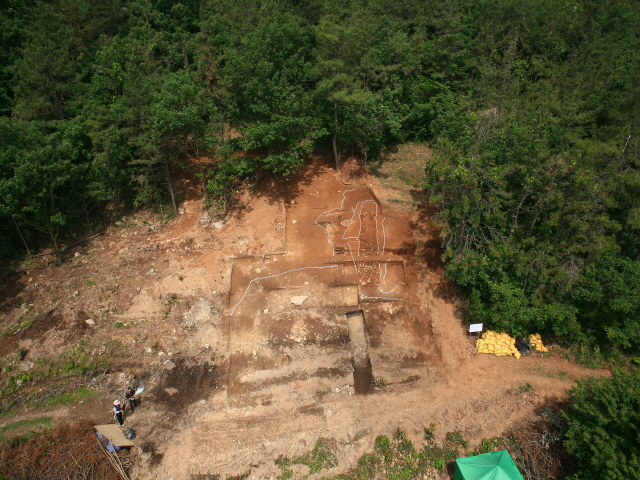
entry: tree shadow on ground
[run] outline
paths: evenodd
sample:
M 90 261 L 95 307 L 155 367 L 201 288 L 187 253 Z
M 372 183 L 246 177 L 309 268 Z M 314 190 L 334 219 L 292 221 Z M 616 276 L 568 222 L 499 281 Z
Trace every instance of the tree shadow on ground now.
M 264 197 L 268 199 L 269 203 L 284 202 L 288 205 L 302 195 L 303 191 L 302 187 L 308 187 L 316 176 L 320 174 L 323 169 L 327 168 L 331 168 L 330 161 L 323 159 L 318 159 L 314 158 L 297 168 L 288 176 L 282 177 L 265 172 L 259 176 L 253 188 L 253 196 L 258 197 Z

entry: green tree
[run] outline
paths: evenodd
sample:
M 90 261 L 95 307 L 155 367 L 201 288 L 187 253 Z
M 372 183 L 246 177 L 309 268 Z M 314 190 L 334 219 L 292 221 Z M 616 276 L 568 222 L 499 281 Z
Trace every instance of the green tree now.
M 594 338 L 599 338 L 602 343 L 609 344 L 619 348 L 628 349 L 640 345 L 640 267 L 640 261 L 630 259 L 623 256 L 608 255 L 604 257 L 595 265 L 587 270 L 572 292 L 572 297 L 583 321 L 584 326 Z
M 154 98 L 149 120 L 151 135 L 153 140 L 152 149 L 148 154 L 155 157 L 162 167 L 168 186 L 175 216 L 177 213 L 177 207 L 171 175 L 173 165 L 183 156 L 188 155 L 190 151 L 199 151 L 205 146 L 207 129 L 206 122 L 212 111 L 212 105 L 209 98 L 205 94 L 204 89 L 195 82 L 192 74 L 187 71 L 183 70 L 163 76 L 164 82 L 159 93 Z
M 309 31 L 303 28 L 294 16 L 276 11 L 260 21 L 254 30 L 248 33 L 240 45 L 227 48 L 225 52 L 225 65 L 221 72 L 223 92 L 223 105 L 227 113 L 226 118 L 237 131 L 238 137 L 228 142 L 235 153 L 242 150 L 258 155 L 247 155 L 234 160 L 240 163 L 238 172 L 245 176 L 261 168 L 277 174 L 287 174 L 302 162 L 303 155 L 310 152 L 314 142 L 323 132 L 317 121 L 312 92 L 312 85 L 309 70 L 313 39 Z
M 568 429 L 564 443 L 566 450 L 576 457 L 579 463 L 580 471 L 571 478 L 575 479 L 612 480 L 640 479 L 640 376 L 639 372 L 629 373 L 615 370 L 611 378 L 590 379 L 583 381 L 578 381 L 578 385 L 569 391 L 571 405 L 566 414 Z
M 2 135 L 6 140 L 11 131 L 15 136 L 11 141 L 10 148 L 4 149 L 2 157 L 2 177 L 0 181 L 1 214 L 12 217 L 18 229 L 20 225 L 26 225 L 29 229 L 46 234 L 55 250 L 59 250 L 59 236 L 63 227 L 77 222 L 84 212 L 88 198 L 86 186 L 91 157 L 89 140 L 83 133 L 82 125 L 63 122 L 59 123 L 56 130 L 44 129 L 32 122 L 28 123 L 8 119 L 4 122 Z
M 28 22 L 29 14 L 29 3 L 16 0 L 0 0 L 0 115 L 9 115 L 13 101 L 15 85 L 13 81 L 13 71 L 14 65 L 19 56 L 20 49 L 24 40 L 24 25 Z
M 361 73 L 360 62 L 367 52 L 368 36 L 371 16 L 369 11 L 359 2 L 340 3 L 329 0 L 323 5 L 325 13 L 315 27 L 317 41 L 316 54 L 317 60 L 314 66 L 314 73 L 317 79 L 317 93 L 326 103 L 325 112 L 330 112 L 332 127 L 332 146 L 336 170 L 340 170 L 340 155 L 338 149 L 338 139 L 341 128 L 340 109 L 348 105 L 364 105 L 373 96 L 365 87 Z
M 95 50 L 97 39 L 103 34 L 113 34 L 121 18 L 120 0 L 107 0 L 98 4 L 85 0 L 57 0 L 53 2 L 38 2 L 31 4 L 29 11 L 30 20 L 24 27 L 24 39 L 21 46 L 20 56 L 15 62 L 13 69 L 14 74 L 15 110 L 23 118 L 53 119 L 58 120 L 67 119 L 77 114 L 85 84 L 89 76 L 91 56 Z

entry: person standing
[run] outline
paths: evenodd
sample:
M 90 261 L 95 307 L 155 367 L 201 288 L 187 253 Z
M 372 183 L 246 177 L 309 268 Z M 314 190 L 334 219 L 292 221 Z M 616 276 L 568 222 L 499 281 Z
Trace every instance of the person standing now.
M 128 387 L 126 391 L 126 398 L 128 399 L 130 408 L 131 408 L 131 413 L 135 413 L 134 412 L 137 407 L 137 404 L 135 396 L 135 392 L 132 387 Z
M 124 426 L 123 414 L 123 410 L 120 404 L 120 400 L 115 400 L 113 404 L 113 408 L 115 416 L 120 426 Z

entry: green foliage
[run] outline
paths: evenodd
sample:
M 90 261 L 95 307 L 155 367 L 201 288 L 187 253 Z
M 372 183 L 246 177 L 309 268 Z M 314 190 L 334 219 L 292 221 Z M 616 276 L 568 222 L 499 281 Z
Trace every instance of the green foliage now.
M 294 464 L 308 465 L 309 469 L 309 474 L 312 475 L 321 471 L 322 470 L 334 467 L 338 465 L 336 456 L 331 450 L 331 449 L 324 439 L 320 438 L 316 442 L 312 451 L 300 457 L 293 461 Z
M 41 379 L 46 379 L 75 376 L 88 374 L 108 368 L 107 360 L 103 357 L 99 357 L 87 351 L 82 343 L 71 350 L 60 355 L 54 359 L 43 359 L 39 360 L 31 371 L 34 378 Z
M 530 383 L 527 383 L 523 385 L 518 386 L 521 393 L 527 393 L 531 391 L 533 387 L 532 386 Z
M 242 165 L 238 168 L 241 174 L 248 174 L 260 168 L 270 172 L 287 174 L 302 162 L 302 155 L 310 152 L 314 141 L 322 132 L 314 115 L 309 69 L 313 39 L 309 31 L 301 26 L 294 16 L 276 11 L 260 21 L 254 30 L 248 34 L 239 45 L 229 47 L 225 52 L 226 62 L 222 71 L 226 87 L 222 97 L 228 118 L 236 127 L 240 137 L 229 140 L 234 156 L 241 151 L 255 152 L 259 155 L 246 155 L 237 159 Z
M 590 379 L 579 382 L 569 393 L 572 404 L 566 414 L 568 422 L 565 444 L 567 451 L 576 457 L 581 471 L 572 478 L 579 479 L 633 479 L 640 478 L 640 442 L 638 436 L 638 427 L 640 420 L 640 376 L 639 372 L 629 373 L 615 370 L 611 378 Z
M 32 122 L 27 122 L 6 118 L 0 118 L 0 135 L 3 139 L 5 147 L 0 153 L 1 174 L 0 179 L 0 194 L 3 199 L 0 204 L 0 214 L 7 218 L 12 218 L 15 224 L 30 227 L 48 236 L 57 250 L 59 229 L 68 223 L 80 217 L 86 204 L 86 177 L 90 167 L 89 141 L 83 132 L 83 125 L 79 122 L 64 122 L 55 124 L 53 128 Z
M 85 388 L 80 388 L 72 393 L 66 392 L 62 393 L 54 397 L 46 399 L 43 403 L 44 406 L 58 406 L 65 405 L 73 403 L 77 403 L 79 401 L 94 397 L 99 395 L 99 393 Z
M 640 131 L 636 112 L 640 111 L 639 11 L 632 3 L 616 0 L 557 3 L 549 0 L 424 2 L 361 1 L 272 2 L 228 0 L 184 3 L 108 0 L 96 6 L 86 0 L 6 1 L 0 20 L 0 256 L 15 256 L 51 246 L 55 251 L 74 236 L 120 217 L 123 210 L 144 205 L 174 216 L 184 193 L 174 179 L 185 168 L 199 177 L 207 203 L 225 215 L 239 186 L 269 172 L 277 179 L 294 171 L 312 151 L 331 146 L 337 169 L 345 152 L 354 152 L 371 164 L 385 147 L 412 139 L 432 144 L 434 155 L 426 166 L 425 189 L 438 207 L 447 276 L 458 286 L 467 308 L 467 319 L 520 336 L 538 331 L 610 357 L 617 349 L 636 355 L 640 347 L 640 206 Z
M 292 460 L 284 457 L 281 457 L 275 460 L 275 464 L 280 467 L 281 471 L 277 478 L 282 480 L 286 480 L 292 477 L 294 473 L 290 467 L 293 465 L 306 465 L 309 469 L 309 476 L 326 469 L 332 468 L 338 465 L 336 457 L 331 448 L 325 439 L 319 438 L 316 442 L 313 449 L 309 452 L 302 456 Z
M 572 342 L 595 343 L 610 352 L 617 348 L 635 350 L 640 347 L 633 318 L 638 318 L 638 246 L 637 209 L 629 194 L 638 195 L 640 159 L 636 118 L 627 107 L 622 107 L 621 96 L 626 95 L 630 105 L 637 105 L 639 91 L 622 66 L 638 39 L 633 33 L 640 24 L 638 13 L 622 2 L 588 3 L 551 9 L 551 4 L 522 3 L 516 13 L 509 3 L 477 3 L 473 9 L 473 26 L 476 33 L 475 50 L 488 56 L 477 56 L 472 69 L 477 80 L 454 82 L 467 94 L 456 101 L 475 112 L 462 121 L 468 126 L 455 137 L 445 132 L 428 167 L 425 187 L 442 209 L 439 216 L 448 275 L 468 297 L 468 319 L 520 336 L 542 330 Z
M 40 426 L 50 426 L 54 421 L 53 417 L 37 417 L 34 418 L 22 420 L 4 425 L 5 426 L 0 427 L 0 440 L 5 438 L 5 432 L 7 432 L 18 429 L 29 428 Z
M 607 338 L 607 343 L 624 348 L 640 345 L 640 319 L 638 315 L 640 308 L 640 262 L 631 260 L 625 257 L 609 255 L 603 258 L 596 264 L 587 270 L 578 283 L 571 296 L 578 306 L 585 329 L 591 332 L 594 337 Z
M 481 443 L 479 447 L 473 452 L 473 455 L 479 455 L 496 451 L 500 449 L 501 442 L 500 438 L 489 439 L 483 438 Z
M 32 376 L 25 374 L 15 374 L 17 375 L 12 375 L 8 378 L 7 383 L 4 389 L 3 394 L 12 394 L 21 389 L 22 386 L 32 380 Z
M 380 436 L 375 439 L 373 453 L 366 454 L 359 459 L 357 466 L 346 473 L 331 478 L 338 480 L 378 478 L 403 479 L 422 479 L 434 469 L 442 471 L 448 463 L 461 455 L 460 447 L 466 448 L 466 442 L 459 432 L 448 432 L 445 442 L 439 443 L 432 437 L 436 424 L 432 424 L 430 429 L 425 432 L 425 441 L 421 449 L 416 449 L 401 430 L 396 431 L 392 438 L 385 436 Z

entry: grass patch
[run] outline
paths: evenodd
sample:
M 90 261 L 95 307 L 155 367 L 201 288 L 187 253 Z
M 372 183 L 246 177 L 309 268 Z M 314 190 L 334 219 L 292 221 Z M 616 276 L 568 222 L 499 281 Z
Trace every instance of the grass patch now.
M 13 430 L 25 428 L 30 429 L 28 428 L 39 426 L 46 426 L 51 425 L 54 421 L 53 417 L 37 417 L 39 418 L 28 419 L 8 424 L 0 428 L 0 440 L 5 440 L 5 433 Z
M 32 377 L 26 374 L 17 374 L 9 377 L 3 391 L 4 394 L 12 394 L 18 391 L 25 384 L 31 381 Z
M 32 314 L 26 314 L 21 316 L 17 323 L 15 323 L 4 330 L 0 333 L 0 337 L 5 337 L 19 332 L 25 330 L 32 325 L 39 314 L 37 311 L 36 313 Z
M 336 480 L 358 480 L 368 478 L 414 479 L 433 478 L 433 473 L 438 471 L 443 472 L 448 463 L 459 456 L 459 448 L 466 443 L 459 432 L 450 432 L 443 443 L 437 442 L 433 435 L 435 425 L 425 431 L 424 445 L 418 450 L 400 429 L 390 438 L 386 436 L 380 436 L 375 441 L 374 452 L 361 457 L 356 467 L 344 474 L 332 478 Z
M 384 151 L 377 160 L 367 165 L 380 180 L 382 185 L 386 187 L 401 190 L 407 193 L 412 189 L 421 189 L 422 185 L 425 180 L 425 165 L 431 156 L 431 152 L 429 148 L 426 144 L 405 144 L 395 149 L 388 149 Z M 406 200 L 410 200 L 409 196 Z
M 570 353 L 566 355 L 567 358 L 587 367 L 593 369 L 606 367 L 610 359 L 607 359 L 600 349 L 598 345 L 579 344 L 579 345 L 574 346 L 570 349 Z
M 337 459 L 328 442 L 324 438 L 319 438 L 311 451 L 304 455 L 292 460 L 282 457 L 278 458 L 274 463 L 280 467 L 281 471 L 277 478 L 280 480 L 287 480 L 293 477 L 294 472 L 290 467 L 293 465 L 306 465 L 309 469 L 309 473 L 304 478 L 319 472 L 325 469 L 332 468 L 338 465 Z
M 526 384 L 519 386 L 520 393 L 526 393 L 531 391 L 533 387 L 532 387 L 530 383 L 526 383 Z
M 64 404 L 77 401 L 97 394 L 82 387 L 86 386 L 86 376 L 94 376 L 105 371 L 109 368 L 109 358 L 113 357 L 114 352 L 119 351 L 122 345 L 118 340 L 105 343 L 104 355 L 100 356 L 89 351 L 82 340 L 78 345 L 69 351 L 52 358 L 44 358 L 37 360 L 28 373 L 19 372 L 14 374 L 9 373 L 10 369 L 4 369 L 8 373 L 0 384 L 0 418 L 27 405 L 33 405 L 37 407 Z M 37 389 L 38 384 L 43 388 Z
M 314 393 L 320 402 L 322 400 L 324 396 L 328 395 L 331 391 L 331 389 L 329 388 L 327 388 L 323 390 L 318 390 Z
M 315 474 L 326 468 L 331 468 L 337 466 L 337 459 L 335 455 L 324 439 L 320 438 L 317 441 L 312 451 L 303 456 L 300 457 L 293 462 L 295 463 L 309 466 L 309 474 Z
M 98 392 L 93 391 L 85 388 L 80 388 L 73 392 L 65 392 L 37 403 L 37 406 L 59 406 L 77 402 L 86 399 L 94 397 L 99 395 Z
M 432 478 L 437 471 L 443 472 L 448 463 L 465 454 L 467 443 L 459 431 L 449 432 L 443 442 L 437 442 L 434 437 L 435 423 L 429 429 L 425 429 L 424 443 L 418 450 L 400 429 L 392 437 L 380 436 L 375 439 L 373 453 L 364 454 L 359 460 L 357 466 L 345 473 L 330 477 L 323 476 L 323 479 L 340 480 L 359 480 L 373 478 L 385 478 L 402 480 Z M 324 470 L 338 466 L 337 459 L 328 441 L 320 438 L 310 452 L 295 459 L 279 458 L 274 463 L 281 469 L 277 480 L 286 480 L 300 477 L 292 467 L 296 465 L 306 465 L 309 469 L 308 474 L 301 476 L 305 479 Z

